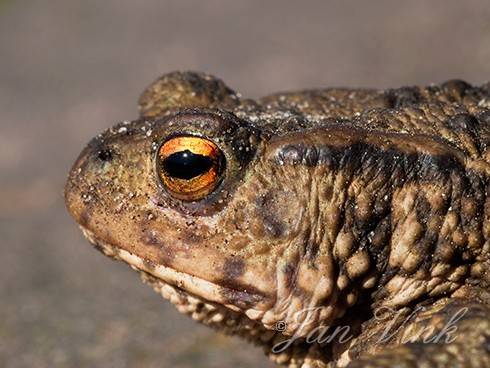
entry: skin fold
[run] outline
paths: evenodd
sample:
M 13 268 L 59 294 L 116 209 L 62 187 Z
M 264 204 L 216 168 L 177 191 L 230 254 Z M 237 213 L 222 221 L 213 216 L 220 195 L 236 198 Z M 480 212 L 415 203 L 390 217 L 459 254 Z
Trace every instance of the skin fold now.
M 140 117 L 134 121 L 122 122 L 92 139 L 75 162 L 65 187 L 66 206 L 90 242 L 106 255 L 124 261 L 141 274 L 144 281 L 194 319 L 262 346 L 272 360 L 291 367 L 490 367 L 490 296 L 489 292 L 490 202 L 488 198 L 490 167 L 490 85 L 475 87 L 457 80 L 426 87 L 408 87 L 386 90 L 337 88 L 276 94 L 253 100 L 242 97 L 213 76 L 190 72 L 176 72 L 162 76 L 146 89 L 139 100 Z M 172 194 L 159 179 L 158 151 L 163 142 L 182 135 L 204 138 L 220 149 L 223 159 L 215 188 L 201 198 L 186 200 Z

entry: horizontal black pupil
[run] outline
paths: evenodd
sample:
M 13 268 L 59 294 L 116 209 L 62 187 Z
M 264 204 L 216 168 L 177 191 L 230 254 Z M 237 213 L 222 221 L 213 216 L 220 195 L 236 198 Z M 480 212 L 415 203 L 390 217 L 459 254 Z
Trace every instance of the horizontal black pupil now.
M 175 178 L 189 180 L 202 174 L 207 172 L 213 165 L 213 160 L 206 156 L 198 154 L 195 154 L 188 150 L 183 150 L 169 155 L 163 162 L 163 168 L 168 175 Z

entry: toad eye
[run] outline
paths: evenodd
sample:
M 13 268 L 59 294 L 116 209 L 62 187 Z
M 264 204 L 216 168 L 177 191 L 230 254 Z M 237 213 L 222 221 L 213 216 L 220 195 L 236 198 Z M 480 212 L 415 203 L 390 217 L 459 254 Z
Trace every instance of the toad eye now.
M 170 194 L 176 198 L 189 201 L 201 199 L 213 191 L 219 185 L 224 170 L 225 162 L 224 155 L 217 145 L 211 141 L 203 138 L 190 136 L 181 136 L 172 138 L 164 142 L 158 150 L 156 162 L 157 174 L 162 184 Z

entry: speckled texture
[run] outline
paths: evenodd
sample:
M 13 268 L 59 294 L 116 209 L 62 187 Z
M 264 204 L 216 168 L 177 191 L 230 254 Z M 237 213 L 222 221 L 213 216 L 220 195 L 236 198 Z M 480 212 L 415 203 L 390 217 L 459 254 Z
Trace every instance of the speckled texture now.
M 89 247 L 66 211 L 61 194 L 67 172 L 84 144 L 98 132 L 118 121 L 136 118 L 135 102 L 142 88 L 162 72 L 180 69 L 204 70 L 216 74 L 247 96 L 256 97 L 275 91 L 326 86 L 373 86 L 385 88 L 407 85 L 424 85 L 452 78 L 462 78 L 474 84 L 482 84 L 490 76 L 488 22 L 490 9 L 485 1 L 420 1 L 338 2 L 312 1 L 307 4 L 279 1 L 212 1 L 173 2 L 154 0 L 139 2 L 123 0 L 93 1 L 20 1 L 2 0 L 0 4 L 0 47 L 2 54 L 0 73 L 0 245 L 2 265 L 0 269 L 0 367 L 138 367 L 259 367 L 270 366 L 260 350 L 247 345 L 236 339 L 225 338 L 183 316 L 149 288 L 142 286 L 136 274 L 122 264 L 111 261 Z
M 382 90 L 326 89 L 273 95 L 257 100 L 243 98 L 214 76 L 193 72 L 173 72 L 160 78 L 145 91 L 140 100 L 141 119 L 121 123 L 94 138 L 82 152 L 71 170 L 64 192 L 68 209 L 92 243 L 110 257 L 122 260 L 144 275 L 144 279 L 194 319 L 227 332 L 239 334 L 263 346 L 271 358 L 292 367 L 339 365 L 372 355 L 374 365 L 378 355 L 398 344 L 397 335 L 412 334 L 421 315 L 436 335 L 457 303 L 470 310 L 453 344 L 433 344 L 409 349 L 427 350 L 441 356 L 442 363 L 457 351 L 461 364 L 469 364 L 476 352 L 488 355 L 475 367 L 490 361 L 484 340 L 488 338 L 486 328 L 475 333 L 467 322 L 487 324 L 490 253 L 490 201 L 487 197 L 490 174 L 490 85 L 474 86 L 455 79 L 439 85 Z M 221 184 L 204 197 L 185 202 L 163 188 L 156 174 L 157 146 L 176 135 L 195 135 L 213 141 L 227 161 Z M 372 341 L 383 326 L 373 316 L 381 309 L 414 311 L 413 320 L 383 345 Z M 320 326 L 339 327 L 345 321 L 361 326 L 348 346 L 334 341 L 323 346 L 307 340 Z M 304 342 L 276 355 L 271 347 L 291 335 Z M 464 352 L 462 342 L 471 338 L 472 351 Z M 440 303 L 433 311 L 417 311 L 418 306 L 429 306 Z M 395 349 L 386 359 L 400 360 Z M 275 333 L 280 322 L 285 326 L 280 333 Z M 258 338 L 269 330 L 269 339 Z

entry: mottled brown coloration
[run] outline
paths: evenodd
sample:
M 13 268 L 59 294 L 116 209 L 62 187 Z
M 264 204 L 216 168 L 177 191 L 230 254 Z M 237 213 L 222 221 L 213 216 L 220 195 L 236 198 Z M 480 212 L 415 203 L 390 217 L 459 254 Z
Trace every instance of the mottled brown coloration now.
M 213 77 L 196 73 L 169 73 L 158 80 L 146 90 L 140 100 L 141 119 L 119 124 L 92 140 L 74 165 L 65 188 L 68 209 L 87 235 L 107 255 L 125 261 L 142 273 L 144 279 L 183 312 L 202 322 L 261 344 L 274 361 L 294 367 L 361 366 L 447 366 L 488 366 L 489 301 L 490 201 L 488 197 L 490 169 L 490 86 L 473 87 L 462 81 L 450 81 L 438 86 L 377 90 L 330 89 L 271 95 L 258 100 L 244 99 Z M 157 151 L 163 141 L 179 135 L 199 136 L 213 142 L 223 154 L 227 164 L 217 188 L 203 198 L 185 202 L 171 195 L 155 172 Z M 419 326 L 433 327 L 432 335 L 444 330 L 444 325 L 459 308 L 467 308 L 455 341 L 448 343 L 424 342 L 416 331 Z M 387 341 L 377 341 L 388 321 L 378 319 L 380 310 L 389 318 L 407 316 L 408 320 Z M 347 326 L 351 328 L 352 340 L 318 341 L 319 329 Z M 296 342 L 280 352 L 273 348 L 293 337 Z M 404 345 L 406 335 L 416 336 Z

